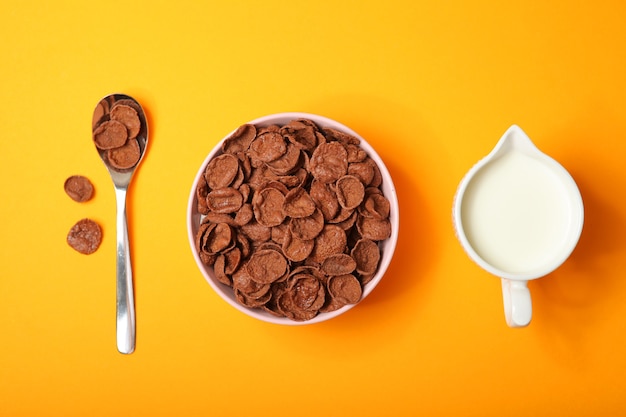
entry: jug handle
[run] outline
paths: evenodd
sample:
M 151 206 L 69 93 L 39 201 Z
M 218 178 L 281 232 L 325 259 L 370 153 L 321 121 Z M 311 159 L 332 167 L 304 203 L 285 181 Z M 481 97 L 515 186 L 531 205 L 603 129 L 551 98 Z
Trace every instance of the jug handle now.
M 524 327 L 529 324 L 532 316 L 532 306 L 530 293 L 527 285 L 527 281 L 513 280 L 501 278 L 505 316 L 507 324 L 511 327 Z

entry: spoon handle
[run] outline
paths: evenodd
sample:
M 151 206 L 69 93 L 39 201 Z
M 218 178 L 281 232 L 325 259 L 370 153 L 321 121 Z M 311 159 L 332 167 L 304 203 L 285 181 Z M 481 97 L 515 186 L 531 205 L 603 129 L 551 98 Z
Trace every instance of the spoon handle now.
M 116 297 L 117 323 L 116 327 L 117 339 L 117 347 L 119 352 L 125 354 L 129 354 L 133 352 L 135 347 L 135 321 L 134 298 L 132 272 L 129 246 L 128 231 L 126 213 L 126 188 L 116 187 L 115 189 L 117 206 L 116 224 L 117 246 L 117 286 Z

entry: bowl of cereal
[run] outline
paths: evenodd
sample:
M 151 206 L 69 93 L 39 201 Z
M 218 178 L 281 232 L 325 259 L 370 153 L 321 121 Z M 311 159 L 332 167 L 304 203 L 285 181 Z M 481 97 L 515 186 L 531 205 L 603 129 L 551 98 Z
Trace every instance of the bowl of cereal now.
M 187 211 L 188 239 L 198 268 L 211 287 L 229 304 L 249 316 L 271 323 L 293 325 L 321 322 L 345 313 L 369 295 L 383 277 L 392 259 L 397 242 L 399 222 L 398 201 L 393 181 L 383 161 L 372 147 L 354 131 L 334 120 L 318 115 L 294 112 L 269 115 L 245 123 L 230 133 L 213 148 L 200 167 L 192 184 Z

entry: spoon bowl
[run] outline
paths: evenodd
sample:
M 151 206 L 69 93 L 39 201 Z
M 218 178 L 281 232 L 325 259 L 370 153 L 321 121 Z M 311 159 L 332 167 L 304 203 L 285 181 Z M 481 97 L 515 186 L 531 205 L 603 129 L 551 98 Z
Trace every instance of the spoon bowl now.
M 120 186 L 129 186 L 132 177 L 145 153 L 148 141 L 148 127 L 145 114 L 140 104 L 130 96 L 122 94 L 113 94 L 105 97 L 99 101 L 94 111 L 92 126 L 92 131 L 94 131 L 103 123 L 111 120 L 110 117 L 111 110 L 117 105 L 125 105 L 133 108 L 137 114 L 140 125 L 139 131 L 134 138 L 137 142 L 139 149 L 139 158 L 133 166 L 123 168 L 115 167 L 111 164 L 109 153 L 110 149 L 102 149 L 96 146 L 98 153 L 103 161 L 111 176 L 114 183 Z
M 117 280 L 116 300 L 117 320 L 117 347 L 120 353 L 129 354 L 133 352 L 135 347 L 135 319 L 133 283 L 126 211 L 126 198 L 128 189 L 134 174 L 145 154 L 148 138 L 148 128 L 144 111 L 139 103 L 131 97 L 123 94 L 112 94 L 101 99 L 94 110 L 92 122 L 92 137 L 99 155 L 109 172 L 115 187 L 116 207 L 117 266 L 116 270 Z

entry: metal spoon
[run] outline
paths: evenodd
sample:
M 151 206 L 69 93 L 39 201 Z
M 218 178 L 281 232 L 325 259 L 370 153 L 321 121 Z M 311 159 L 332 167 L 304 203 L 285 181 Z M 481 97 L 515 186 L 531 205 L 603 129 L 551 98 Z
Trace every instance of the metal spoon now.
M 128 188 L 134 173 L 142 159 L 146 149 L 148 138 L 148 128 L 144 111 L 137 101 L 131 97 L 123 94 L 113 94 L 102 99 L 95 108 L 92 123 L 93 140 L 99 154 L 110 174 L 115 187 L 116 205 L 117 265 L 117 286 L 116 297 L 117 323 L 116 327 L 117 339 L 117 347 L 120 353 L 129 354 L 133 352 L 135 347 L 135 319 L 133 283 L 126 213 L 126 197 Z M 122 146 L 118 146 L 123 136 L 123 127 L 126 127 L 126 139 Z M 130 108 L 135 111 L 139 125 L 134 117 Z

